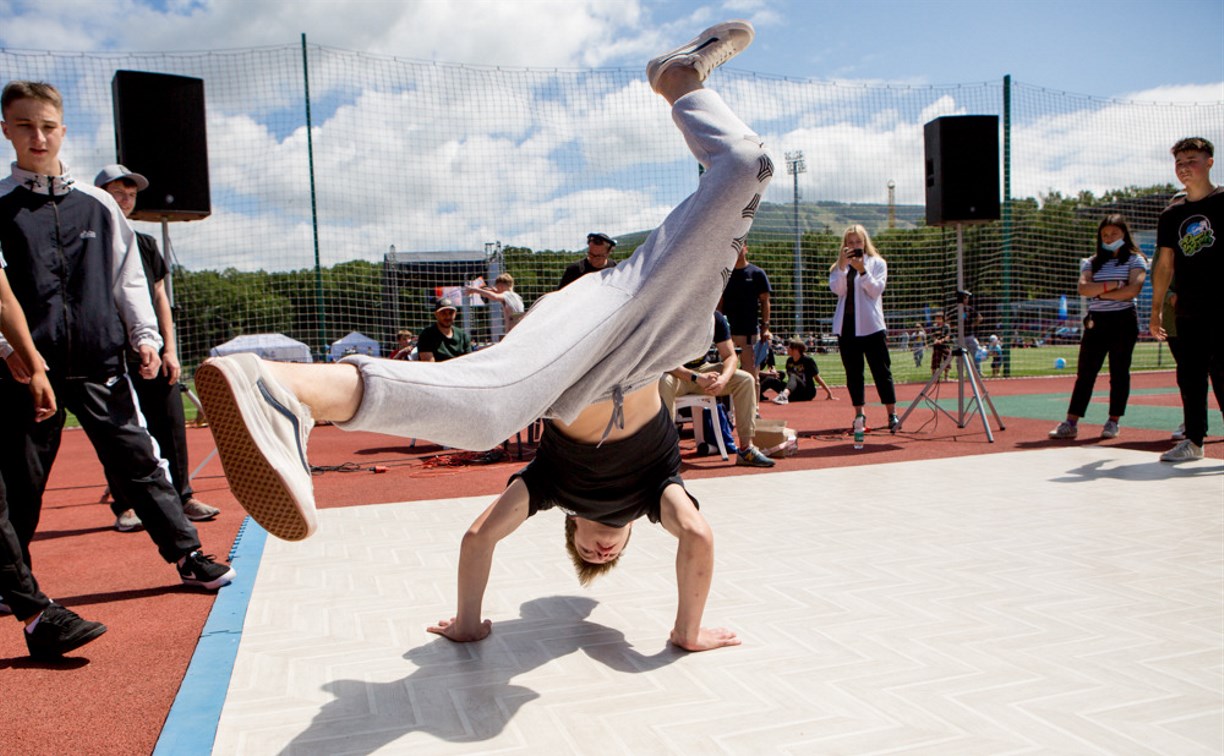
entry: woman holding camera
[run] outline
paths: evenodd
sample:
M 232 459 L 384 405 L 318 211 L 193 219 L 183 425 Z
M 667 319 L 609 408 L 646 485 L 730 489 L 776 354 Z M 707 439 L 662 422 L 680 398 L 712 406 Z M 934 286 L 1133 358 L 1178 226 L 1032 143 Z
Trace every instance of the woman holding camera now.
M 1057 439 L 1075 438 L 1078 433 L 1078 421 L 1086 414 L 1097 376 L 1107 356 L 1109 361 L 1110 391 L 1108 418 L 1101 431 L 1101 438 L 1116 438 L 1119 434 L 1119 420 L 1125 411 L 1130 391 L 1130 369 L 1133 351 L 1138 338 L 1139 328 L 1135 299 L 1142 289 L 1148 270 L 1147 260 L 1133 240 L 1126 219 L 1118 213 L 1103 217 L 1098 227 L 1094 256 L 1081 260 L 1078 293 L 1090 298 L 1079 350 L 1077 376 L 1066 417 L 1048 436 Z
M 837 335 L 841 359 L 846 372 L 847 388 L 857 416 L 862 414 L 865 402 L 864 359 L 870 368 L 880 400 L 887 408 L 889 431 L 895 433 L 899 425 L 896 409 L 896 400 L 881 299 L 887 282 L 887 264 L 875 247 L 864 227 L 856 223 L 845 230 L 838 258 L 830 268 L 829 287 L 838 297 L 833 322 L 833 331 Z

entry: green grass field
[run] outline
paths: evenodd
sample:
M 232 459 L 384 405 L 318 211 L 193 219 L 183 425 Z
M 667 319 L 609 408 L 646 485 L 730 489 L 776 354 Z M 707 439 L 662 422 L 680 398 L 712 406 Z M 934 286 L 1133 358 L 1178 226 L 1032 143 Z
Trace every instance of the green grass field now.
M 1070 344 L 1011 350 L 1011 370 L 1007 377 L 1022 377 L 1056 375 L 1074 375 L 1077 367 L 1078 344 Z M 926 382 L 930 377 L 931 348 L 927 347 L 922 367 L 915 367 L 911 353 L 892 350 L 892 372 L 896 383 Z M 1173 364 L 1166 346 L 1153 342 L 1142 342 L 1136 345 L 1132 363 L 1132 371 L 1171 369 Z M 831 352 L 826 354 L 814 354 L 824 380 L 832 386 L 845 385 L 845 372 L 837 352 Z M 990 377 L 990 366 L 988 358 L 979 365 L 984 377 Z M 1058 357 L 1065 360 L 1065 367 L 1061 370 L 1054 367 Z M 778 364 L 780 369 L 785 358 L 779 356 Z M 1101 371 L 1107 374 L 1107 365 Z

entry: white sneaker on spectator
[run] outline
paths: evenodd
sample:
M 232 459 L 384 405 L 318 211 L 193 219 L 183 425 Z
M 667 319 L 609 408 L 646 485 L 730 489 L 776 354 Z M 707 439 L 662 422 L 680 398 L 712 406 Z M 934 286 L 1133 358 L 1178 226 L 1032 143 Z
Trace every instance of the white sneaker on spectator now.
M 306 456 L 308 436 L 314 425 L 309 408 L 274 378 L 264 362 L 254 354 L 236 354 L 207 360 L 197 371 L 195 377 L 196 388 L 217 447 L 226 477 L 235 496 L 246 511 L 270 533 L 285 540 L 301 540 L 313 533 L 317 525 L 311 470 Z
M 120 532 L 131 532 L 142 528 L 143 524 L 141 520 L 135 513 L 133 509 L 128 509 L 118 515 L 114 525 L 115 529 Z
M 646 71 L 649 84 L 653 90 L 658 91 L 657 83 L 663 72 L 675 66 L 692 67 L 697 73 L 700 81 L 704 81 L 710 72 L 747 48 L 753 41 L 755 32 L 751 23 L 743 20 L 734 20 L 710 27 L 685 44 L 659 56 L 649 61 Z
M 1077 437 L 1078 431 L 1077 426 L 1063 420 L 1056 428 L 1049 432 L 1048 436 L 1052 439 L 1073 439 Z
M 1172 432 L 1171 439 L 1176 441 L 1180 441 L 1185 439 L 1185 424 L 1181 423 L 1176 430 Z
M 1185 439 L 1180 442 L 1171 450 L 1161 455 L 1160 460 L 1166 462 L 1178 462 L 1198 460 L 1204 458 L 1204 452 L 1202 447 L 1187 439 Z
M 193 497 L 189 497 L 183 504 L 183 513 L 186 518 L 194 522 L 211 520 L 218 516 L 221 511 L 217 508 L 206 504 L 198 500 Z
M 770 400 L 777 405 L 787 405 L 789 401 L 788 397 L 784 394 L 778 394 Z

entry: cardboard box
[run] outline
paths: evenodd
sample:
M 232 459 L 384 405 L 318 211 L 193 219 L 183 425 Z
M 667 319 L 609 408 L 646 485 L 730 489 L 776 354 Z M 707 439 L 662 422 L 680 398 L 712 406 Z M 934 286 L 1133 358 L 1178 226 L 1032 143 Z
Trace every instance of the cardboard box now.
M 763 454 L 774 457 L 791 456 L 797 451 L 797 435 L 795 431 L 787 427 L 785 420 L 773 420 L 759 419 L 757 423 L 753 443 Z

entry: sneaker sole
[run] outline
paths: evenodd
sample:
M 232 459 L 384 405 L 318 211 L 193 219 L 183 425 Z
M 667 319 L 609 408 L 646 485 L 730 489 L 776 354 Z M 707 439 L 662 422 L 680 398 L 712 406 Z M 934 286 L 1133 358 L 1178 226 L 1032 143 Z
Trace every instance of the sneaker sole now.
M 195 373 L 195 385 L 220 456 L 223 469 L 232 491 L 239 502 L 255 521 L 274 536 L 289 541 L 303 540 L 314 532 L 316 524 L 313 512 L 305 514 L 279 470 L 271 465 L 251 435 L 229 378 L 222 369 L 213 364 L 204 364 Z
M 192 578 L 181 577 L 183 584 L 190 586 L 198 587 L 210 590 L 216 590 L 232 583 L 237 574 L 233 568 L 230 568 L 225 574 L 211 581 L 206 582 Z

